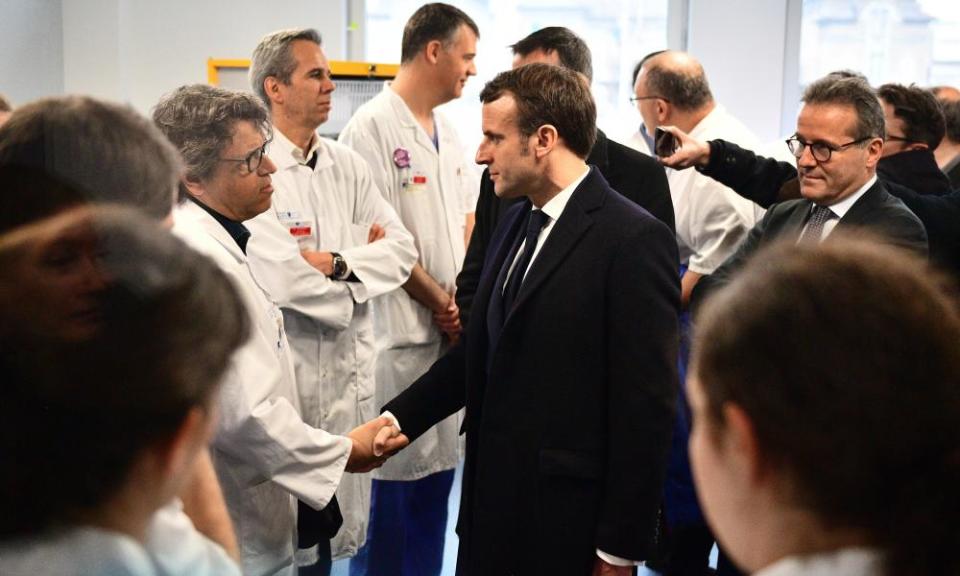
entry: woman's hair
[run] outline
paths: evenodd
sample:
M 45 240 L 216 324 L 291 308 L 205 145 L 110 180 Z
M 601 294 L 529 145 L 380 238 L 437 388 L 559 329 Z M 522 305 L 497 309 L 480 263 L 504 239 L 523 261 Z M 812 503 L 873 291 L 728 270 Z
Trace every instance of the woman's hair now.
M 192 408 L 207 409 L 234 352 L 246 339 L 250 329 L 247 313 L 233 284 L 212 261 L 194 251 L 157 224 L 129 208 L 81 208 L 0 237 L 0 429 L 0 458 L 5 464 L 0 480 L 0 539 L 26 535 L 56 526 L 73 524 L 103 504 L 127 482 L 131 466 L 146 448 L 171 440 Z M 26 318 L 20 309 L 27 301 L 40 317 Z M 70 312 L 61 317 L 42 314 L 45 308 Z M 82 322 L 86 330 L 70 330 L 68 324 Z M 83 304 L 65 309 L 58 300 Z
M 753 422 L 761 455 L 786 476 L 792 502 L 815 513 L 825 524 L 859 531 L 886 553 L 888 575 L 960 574 L 960 398 L 960 319 L 955 301 L 948 294 L 946 277 L 930 269 L 923 260 L 872 241 L 833 238 L 817 247 L 780 244 L 759 254 L 728 287 L 711 299 L 698 317 L 692 370 L 704 389 L 708 430 L 724 429 L 723 406 L 737 404 Z

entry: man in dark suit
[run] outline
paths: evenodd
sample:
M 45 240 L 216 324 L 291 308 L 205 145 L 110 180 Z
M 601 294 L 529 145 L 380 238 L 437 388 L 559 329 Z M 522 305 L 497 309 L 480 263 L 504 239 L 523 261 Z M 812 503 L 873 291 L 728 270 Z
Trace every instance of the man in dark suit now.
M 787 141 L 796 158 L 801 198 L 774 204 L 733 255 L 710 276 L 699 282 L 693 293 L 693 307 L 697 307 L 711 291 L 727 283 L 757 249 L 776 239 L 787 238 L 797 241 L 822 241 L 836 229 L 852 233 L 865 228 L 888 242 L 927 255 L 927 234 L 920 220 L 901 201 L 888 193 L 885 185 L 877 179 L 877 165 L 882 153 L 885 130 L 884 113 L 876 94 L 864 80 L 857 78 L 838 78 L 829 76 L 810 84 L 805 93 L 795 135 Z M 681 149 L 672 156 L 663 159 L 664 164 L 674 167 L 698 166 L 700 170 L 717 163 L 716 171 L 735 170 L 745 177 L 753 170 L 767 178 L 773 196 L 783 182 L 777 178 L 775 161 L 737 153 L 734 148 L 726 147 L 722 156 L 712 159 L 711 145 L 691 139 L 680 131 L 670 128 L 680 139 Z M 736 182 L 722 180 L 737 191 Z
M 584 163 L 594 141 L 595 107 L 587 85 L 577 74 L 557 66 L 531 64 L 499 75 L 482 90 L 484 135 L 476 160 L 488 166 L 497 196 L 506 199 L 526 197 L 506 211 L 492 239 L 477 290 L 474 317 L 460 341 L 421 378 L 385 406 L 411 441 L 446 416 L 466 406 L 467 449 L 458 530 L 460 537 L 458 574 L 469 576 L 631 574 L 634 564 L 647 558 L 652 547 L 671 433 L 676 388 L 677 318 L 679 303 L 678 253 L 671 229 L 611 189 L 597 169 Z
M 597 129 L 595 142 L 585 163 L 596 166 L 613 189 L 642 207 L 673 230 L 675 226 L 673 204 L 664 170 L 654 159 L 633 149 L 608 139 L 602 130 Z M 475 223 L 461 271 L 457 278 L 456 302 L 460 309 L 460 320 L 465 325 L 469 320 L 470 310 L 482 271 L 484 257 L 498 223 L 507 209 L 522 199 L 502 199 L 495 194 L 494 185 L 489 176 L 489 170 L 485 170 L 482 176 L 479 196 L 475 213 Z M 514 68 L 536 62 L 558 65 L 582 74 L 588 81 L 592 79 L 591 51 L 586 43 L 569 29 L 562 27 L 547 27 L 532 33 L 512 46 Z

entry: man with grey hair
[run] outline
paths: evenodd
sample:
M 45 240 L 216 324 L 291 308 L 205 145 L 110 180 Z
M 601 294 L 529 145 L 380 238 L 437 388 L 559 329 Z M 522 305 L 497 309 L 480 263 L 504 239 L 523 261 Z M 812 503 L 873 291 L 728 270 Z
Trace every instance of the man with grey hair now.
M 162 98 L 153 112 L 154 121 L 180 151 L 187 168 L 180 184 L 180 196 L 187 200 L 176 209 L 174 231 L 200 252 L 212 258 L 235 283 L 241 293 L 254 328 L 252 337 L 232 360 L 219 399 L 220 418 L 213 445 L 214 461 L 238 535 L 244 574 L 295 574 L 296 503 L 297 499 L 317 510 L 325 508 L 333 497 L 344 471 L 364 472 L 382 464 L 383 458 L 372 455 L 373 436 L 390 421 L 380 417 L 351 431 L 347 437 L 333 435 L 305 423 L 301 417 L 292 359 L 281 313 L 252 275 L 245 252 L 252 233 L 242 224 L 269 209 L 273 190 L 270 176 L 277 168 L 265 153 L 271 131 L 267 112 L 254 96 L 203 85 L 185 86 Z
M 889 243 L 926 255 L 928 251 L 927 235 L 922 223 L 901 201 L 888 193 L 886 184 L 877 179 L 877 165 L 882 154 L 885 131 L 884 112 L 874 90 L 863 80 L 856 78 L 835 78 L 827 76 L 811 84 L 805 92 L 795 134 L 786 142 L 797 160 L 801 198 L 774 204 L 738 249 L 715 273 L 699 282 L 692 297 L 696 306 L 715 289 L 726 284 L 758 249 L 777 239 L 816 242 L 825 241 L 836 228 L 855 233 L 859 230 L 867 230 Z M 703 142 L 688 136 L 677 128 L 670 127 L 670 131 L 679 138 L 681 146 L 676 153 L 663 159 L 665 164 L 679 168 L 694 166 L 703 173 L 730 183 L 725 173 L 737 173 L 740 180 L 748 180 L 752 173 L 787 172 L 794 169 L 788 164 L 756 157 L 734 145 L 721 141 Z M 782 182 L 773 177 L 770 187 L 779 189 Z
M 272 113 L 273 139 L 268 150 L 274 164 L 272 208 L 247 223 L 253 235 L 249 248 L 250 265 L 254 276 L 281 307 L 294 358 L 298 391 L 305 423 L 335 433 L 344 433 L 376 415 L 375 390 L 375 346 L 371 300 L 406 283 L 417 257 L 413 240 L 388 202 L 383 198 L 365 160 L 347 146 L 319 136 L 316 129 L 328 118 L 334 86 L 318 32 L 309 28 L 277 31 L 264 37 L 254 51 L 250 71 L 252 87 Z M 341 510 L 343 525 L 318 515 L 301 503 L 298 524 L 301 567 L 313 564 L 313 547 L 321 557 L 352 557 L 365 542 L 370 506 L 370 475 L 351 475 L 341 480 L 335 501 Z
M 152 123 L 130 107 L 83 96 L 66 96 L 37 100 L 18 108 L 0 131 L 0 178 L 4 192 L 0 197 L 0 233 L 40 220 L 82 204 L 116 204 L 134 207 L 169 228 L 181 163 L 178 152 Z M 189 482 L 177 499 L 155 513 L 148 532 L 147 550 L 164 573 L 230 574 L 238 571 L 234 560 L 238 555 L 235 537 L 208 451 L 204 450 Z

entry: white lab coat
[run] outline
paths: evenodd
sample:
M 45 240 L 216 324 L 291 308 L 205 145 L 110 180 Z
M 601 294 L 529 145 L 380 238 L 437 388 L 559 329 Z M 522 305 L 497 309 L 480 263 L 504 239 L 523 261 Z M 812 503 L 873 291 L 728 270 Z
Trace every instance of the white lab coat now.
M 296 542 L 296 498 L 319 510 L 333 498 L 353 446 L 351 440 L 307 425 L 301 420 L 292 359 L 286 337 L 281 313 L 250 274 L 246 257 L 224 228 L 202 208 L 192 202 L 185 202 L 174 211 L 174 232 L 194 248 L 214 260 L 235 284 L 250 314 L 252 333 L 250 339 L 235 353 L 222 383 L 218 401 L 219 419 L 212 445 L 212 456 L 240 546 L 243 573 L 251 575 L 272 574 L 295 574 L 294 557 Z
M 381 93 L 358 109 L 340 135 L 340 141 L 357 151 L 370 165 L 376 183 L 386 199 L 396 210 L 405 227 L 412 233 L 422 266 L 444 288 L 452 293 L 465 253 L 464 236 L 466 216 L 474 211 L 479 187 L 478 174 L 467 162 L 464 149 L 452 125 L 441 114 L 433 113 L 439 139 L 439 152 L 400 97 L 388 86 Z M 406 388 L 438 358 L 442 351 L 442 337 L 433 320 L 431 311 L 414 300 L 401 288 L 374 300 L 379 352 L 377 367 L 377 401 L 381 405 Z M 457 418 L 451 417 L 434 427 L 375 473 L 375 477 L 388 480 L 412 480 L 455 467 L 458 461 Z
M 367 163 L 352 150 L 336 142 L 319 137 L 317 145 L 317 162 L 314 171 L 297 161 L 298 148 L 276 129 L 268 154 L 278 168 L 273 177 L 272 209 L 246 223 L 252 234 L 247 248 L 253 275 L 282 308 L 287 335 L 294 354 L 297 385 L 304 420 L 312 426 L 342 435 L 378 414 L 374 396 L 376 353 L 370 299 L 400 287 L 408 278 L 417 257 L 412 238 L 374 184 Z M 370 475 L 349 474 L 341 480 L 337 493 L 344 523 L 331 545 L 334 558 L 353 556 L 365 541 L 370 507 Z M 359 282 L 333 281 L 308 264 L 300 255 L 299 249 L 340 252 Z M 386 237 L 370 245 L 367 235 L 373 223 L 383 226 Z

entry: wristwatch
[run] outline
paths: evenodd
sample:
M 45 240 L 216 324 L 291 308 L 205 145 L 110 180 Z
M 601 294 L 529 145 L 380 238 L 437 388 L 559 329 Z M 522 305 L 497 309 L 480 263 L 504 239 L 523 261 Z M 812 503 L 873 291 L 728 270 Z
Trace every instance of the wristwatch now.
M 333 260 L 333 272 L 330 276 L 335 279 L 341 280 L 345 278 L 347 274 L 348 268 L 347 264 L 343 257 L 338 253 L 331 253 Z

